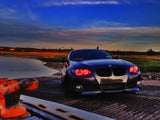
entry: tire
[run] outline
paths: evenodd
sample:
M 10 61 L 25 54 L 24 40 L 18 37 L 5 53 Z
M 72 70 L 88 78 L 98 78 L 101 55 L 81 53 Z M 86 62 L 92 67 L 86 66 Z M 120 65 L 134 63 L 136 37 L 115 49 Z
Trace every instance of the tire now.
M 131 91 L 130 94 L 136 94 L 136 91 Z
M 73 96 L 77 93 L 75 93 L 73 84 L 70 80 L 68 76 L 66 76 L 65 75 L 63 84 L 64 92 L 67 96 Z
M 130 94 L 136 94 L 136 91 L 126 91 L 123 93 Z
M 62 77 L 61 80 L 61 84 L 63 87 L 64 83 L 64 77 Z

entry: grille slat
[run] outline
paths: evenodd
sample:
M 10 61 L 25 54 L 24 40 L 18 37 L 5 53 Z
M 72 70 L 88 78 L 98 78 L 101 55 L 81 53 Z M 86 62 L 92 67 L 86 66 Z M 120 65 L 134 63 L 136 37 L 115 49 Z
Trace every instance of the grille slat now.
M 117 67 L 119 68 L 112 68 L 114 76 L 115 75 L 116 76 L 120 76 L 125 75 L 126 71 L 126 68 L 122 67 Z
M 111 68 L 107 67 L 105 68 L 100 68 L 96 69 L 96 73 L 100 76 L 105 77 L 111 76 L 112 75 L 111 70 Z
M 97 75 L 98 75 L 102 77 L 108 77 L 112 75 L 112 71 L 113 73 L 113 75 L 116 76 L 122 76 L 126 74 L 126 68 L 124 67 L 117 67 L 109 68 L 111 67 L 106 67 L 104 68 L 97 68 L 96 71 Z

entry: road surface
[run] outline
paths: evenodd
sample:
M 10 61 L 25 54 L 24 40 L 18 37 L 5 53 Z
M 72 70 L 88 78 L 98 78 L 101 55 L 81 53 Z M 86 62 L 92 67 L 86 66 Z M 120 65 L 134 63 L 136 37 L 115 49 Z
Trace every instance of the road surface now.
M 160 120 L 160 80 L 143 80 L 143 86 L 141 90 L 135 94 L 125 93 L 118 93 L 93 95 L 70 97 L 65 95 L 63 89 L 61 85 L 61 82 L 59 78 L 55 79 L 51 78 L 45 78 L 47 79 L 41 78 L 43 79 L 39 79 L 40 83 L 39 88 L 36 90 L 26 94 L 31 96 L 56 102 L 70 106 L 84 110 L 99 114 L 105 116 L 113 118 L 119 120 L 129 120 L 127 119 L 136 120 L 141 120 L 139 119 L 146 120 Z

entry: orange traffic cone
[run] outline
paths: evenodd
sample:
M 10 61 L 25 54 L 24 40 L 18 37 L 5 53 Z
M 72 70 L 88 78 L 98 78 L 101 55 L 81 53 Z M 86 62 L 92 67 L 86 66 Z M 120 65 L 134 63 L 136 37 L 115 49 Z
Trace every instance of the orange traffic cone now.
M 10 118 L 22 116 L 27 112 L 25 107 L 22 106 L 19 102 L 19 98 L 22 93 L 26 92 L 31 91 L 37 88 L 39 83 L 37 79 L 25 79 L 21 81 L 13 80 L 9 80 L 5 78 L 6 79 L 0 79 L 0 116 L 3 118 Z

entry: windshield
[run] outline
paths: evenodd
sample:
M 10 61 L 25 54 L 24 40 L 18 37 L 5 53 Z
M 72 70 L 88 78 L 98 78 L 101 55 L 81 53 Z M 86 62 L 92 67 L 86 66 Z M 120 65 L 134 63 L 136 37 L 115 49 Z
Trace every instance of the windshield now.
M 74 50 L 76 51 L 72 51 L 70 55 L 70 58 L 68 59 L 76 61 L 77 60 L 82 60 L 97 59 L 113 59 L 113 57 L 108 53 L 102 50 Z

